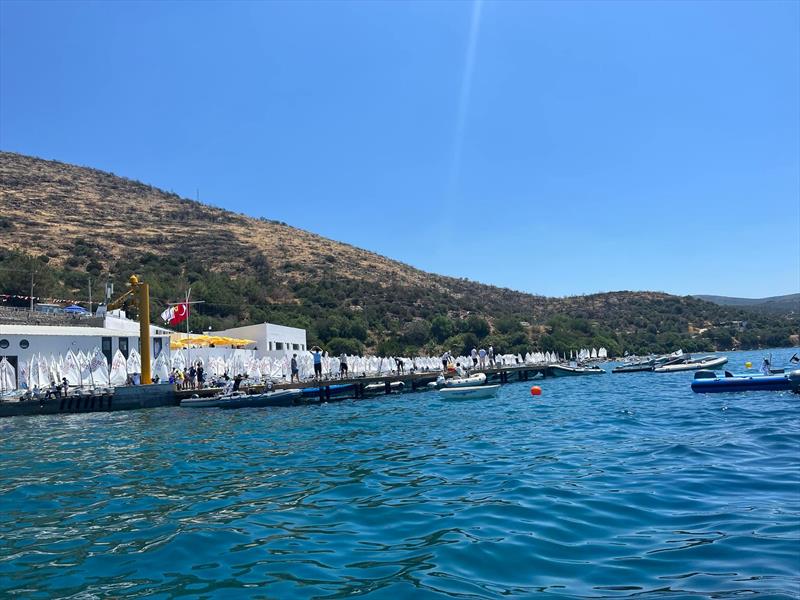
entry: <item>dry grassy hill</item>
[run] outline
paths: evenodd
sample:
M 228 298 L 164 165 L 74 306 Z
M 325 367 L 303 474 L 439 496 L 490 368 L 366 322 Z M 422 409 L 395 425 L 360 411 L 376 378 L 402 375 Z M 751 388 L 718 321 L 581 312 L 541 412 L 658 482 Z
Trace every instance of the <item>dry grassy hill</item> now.
M 558 299 L 542 297 L 424 272 L 400 262 L 274 221 L 253 218 L 181 198 L 148 185 L 94 169 L 4 152 L 0 154 L 0 235 L 6 263 L 19 266 L 22 255 L 43 255 L 48 262 L 37 294 L 77 293 L 87 275 L 123 280 L 132 271 L 145 274 L 155 285 L 156 292 L 173 299 L 190 283 L 209 301 L 197 323 L 224 326 L 267 318 L 281 318 L 307 327 L 321 342 L 348 338 L 373 347 L 381 343 L 410 346 L 462 343 L 425 332 L 437 316 L 453 321 L 452 337 L 473 333 L 479 338 L 486 337 L 485 327 L 463 327 L 463 319 L 469 315 L 487 319 L 491 335 L 517 336 L 504 342 L 517 347 L 555 344 L 553 319 L 562 315 L 587 322 L 563 324 L 575 330 L 571 344 L 581 338 L 625 346 L 670 332 L 686 336 L 691 324 L 707 327 L 735 319 L 739 312 L 693 299 L 652 292 L 621 292 Z M 0 274 L 0 292 L 24 288 L 24 279 L 8 266 Z M 324 318 L 340 324 L 331 331 Z

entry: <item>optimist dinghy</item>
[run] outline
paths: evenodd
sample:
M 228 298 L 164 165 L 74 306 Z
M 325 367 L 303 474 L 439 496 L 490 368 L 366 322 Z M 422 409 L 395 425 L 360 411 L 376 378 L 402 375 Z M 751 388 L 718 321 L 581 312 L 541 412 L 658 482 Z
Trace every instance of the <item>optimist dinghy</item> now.
M 439 390 L 443 398 L 449 400 L 458 400 L 481 399 L 494 397 L 501 386 L 497 383 L 492 385 L 469 386 L 455 387 L 446 387 Z

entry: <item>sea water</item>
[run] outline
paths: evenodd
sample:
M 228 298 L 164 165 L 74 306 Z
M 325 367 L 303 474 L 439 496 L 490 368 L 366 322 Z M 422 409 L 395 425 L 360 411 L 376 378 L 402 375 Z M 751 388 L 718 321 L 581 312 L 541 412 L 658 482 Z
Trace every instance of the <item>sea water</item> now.
M 800 588 L 800 396 L 785 391 L 697 395 L 689 389 L 693 373 L 610 374 L 510 383 L 493 400 L 445 401 L 434 391 L 302 407 L 230 410 L 169 408 L 124 412 L 3 419 L 0 428 L 0 598 L 72 598 L 336 598 L 366 595 L 377 598 L 585 597 L 617 598 L 655 594 L 668 597 L 799 597 Z M 749 359 L 758 368 L 764 352 L 729 353 L 728 369 L 740 373 Z M 792 350 L 773 350 L 773 364 L 790 358 Z M 532 382 L 543 388 L 541 397 L 529 394 Z

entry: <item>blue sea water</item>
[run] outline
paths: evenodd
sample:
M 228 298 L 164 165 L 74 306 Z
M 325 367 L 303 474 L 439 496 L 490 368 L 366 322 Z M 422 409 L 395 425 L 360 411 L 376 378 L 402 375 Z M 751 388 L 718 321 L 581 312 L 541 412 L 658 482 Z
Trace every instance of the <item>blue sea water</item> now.
M 800 597 L 800 396 L 786 392 L 696 395 L 689 390 L 692 373 L 607 375 L 539 380 L 543 395 L 531 397 L 530 382 L 505 385 L 495 400 L 451 402 L 432 392 L 301 407 L 229 411 L 170 408 L 126 412 L 4 419 L 0 423 L 0 598 L 337 598 L 366 595 L 372 598 L 435 598 L 542 597 L 618 598 L 657 595 L 671 598 Z M 729 370 L 743 372 L 745 360 L 760 365 L 763 352 L 729 353 Z M 773 363 L 788 359 L 792 350 L 774 350 Z

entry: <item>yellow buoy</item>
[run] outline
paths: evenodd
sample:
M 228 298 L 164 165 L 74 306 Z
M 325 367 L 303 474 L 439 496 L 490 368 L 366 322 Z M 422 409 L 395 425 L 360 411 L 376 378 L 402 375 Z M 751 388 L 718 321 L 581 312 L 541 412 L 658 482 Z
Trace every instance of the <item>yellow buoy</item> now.
M 745 363 L 745 367 L 749 369 L 752 368 L 752 362 L 749 361 Z

